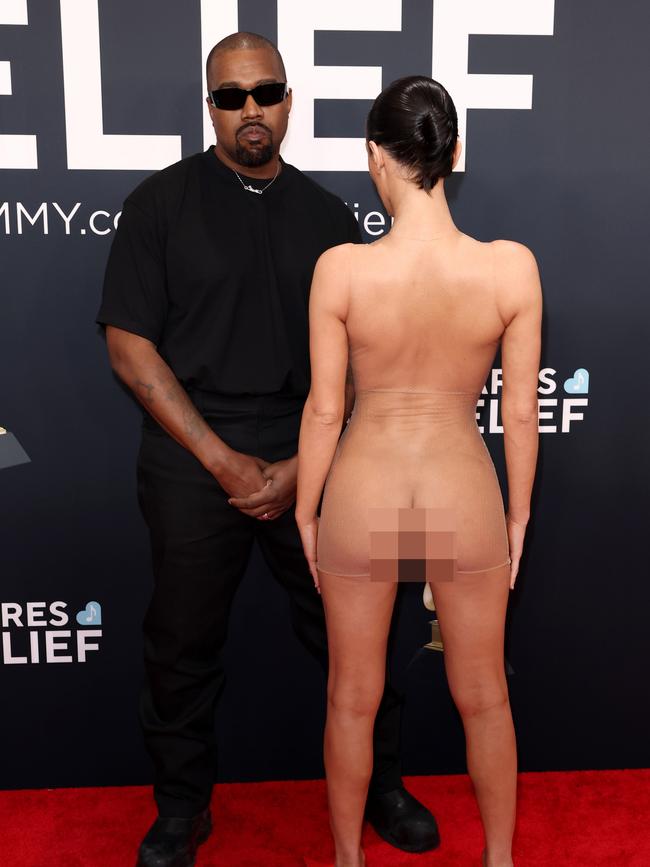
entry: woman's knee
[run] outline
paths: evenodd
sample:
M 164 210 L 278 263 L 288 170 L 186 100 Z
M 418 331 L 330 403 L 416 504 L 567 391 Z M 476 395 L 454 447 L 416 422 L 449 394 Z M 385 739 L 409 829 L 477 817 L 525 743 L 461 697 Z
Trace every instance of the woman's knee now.
M 343 683 L 338 682 L 328 686 L 328 704 L 330 709 L 337 713 L 356 718 L 375 717 L 382 696 L 384 684 L 374 685 L 367 682 L 359 683 Z
M 479 716 L 487 712 L 507 707 L 509 703 L 509 698 L 505 678 L 495 677 L 488 679 L 458 684 L 451 687 L 452 695 L 456 706 L 463 719 Z

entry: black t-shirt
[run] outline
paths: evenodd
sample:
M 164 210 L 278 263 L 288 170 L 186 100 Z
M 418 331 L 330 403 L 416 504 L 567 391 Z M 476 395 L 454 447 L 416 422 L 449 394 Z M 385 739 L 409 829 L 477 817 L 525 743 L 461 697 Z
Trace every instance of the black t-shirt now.
M 108 259 L 98 323 L 118 327 L 150 339 L 184 387 L 229 395 L 282 393 L 306 397 L 310 382 L 308 326 L 308 299 L 314 267 L 320 254 L 334 245 L 362 240 L 357 222 L 345 203 L 284 161 L 276 179 L 262 195 L 246 191 L 235 173 L 218 159 L 211 147 L 148 177 L 126 199 Z M 262 189 L 269 181 L 243 177 L 244 181 Z

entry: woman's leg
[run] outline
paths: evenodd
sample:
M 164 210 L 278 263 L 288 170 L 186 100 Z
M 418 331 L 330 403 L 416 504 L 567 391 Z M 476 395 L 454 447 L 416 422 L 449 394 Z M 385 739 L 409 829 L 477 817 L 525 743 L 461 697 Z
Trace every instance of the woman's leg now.
M 444 649 L 445 663 L 450 690 L 462 718 L 466 739 L 468 770 L 474 785 L 485 832 L 487 867 L 507 867 L 512 864 L 511 846 L 515 820 L 516 798 L 516 744 L 505 675 L 504 656 L 504 636 L 505 616 L 509 593 L 509 565 L 481 573 L 461 573 L 451 582 L 432 582 L 431 587 L 439 620 Z
M 361 847 L 361 830 L 373 759 L 373 728 L 376 714 L 384 689 L 386 666 L 386 646 L 397 585 L 391 582 L 362 581 L 320 572 L 319 577 L 327 624 L 329 656 L 328 699 L 324 749 L 331 826 L 336 848 L 336 867 L 361 867 L 364 863 Z

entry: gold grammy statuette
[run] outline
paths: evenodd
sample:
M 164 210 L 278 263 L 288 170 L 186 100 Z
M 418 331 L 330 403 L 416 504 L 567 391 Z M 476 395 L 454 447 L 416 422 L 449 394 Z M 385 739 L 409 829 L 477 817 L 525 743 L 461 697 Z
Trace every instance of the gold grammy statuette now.
M 432 629 L 432 638 L 431 642 L 427 643 L 425 647 L 432 650 L 442 651 L 444 650 L 440 631 L 439 623 L 437 619 L 435 619 L 430 622 Z
M 425 648 L 442 652 L 444 650 L 441 635 L 439 624 L 439 620 L 435 619 L 429 622 L 432 628 L 432 640 L 424 646 Z M 426 608 L 435 613 L 435 606 L 430 586 L 426 581 L 423 591 L 423 601 Z

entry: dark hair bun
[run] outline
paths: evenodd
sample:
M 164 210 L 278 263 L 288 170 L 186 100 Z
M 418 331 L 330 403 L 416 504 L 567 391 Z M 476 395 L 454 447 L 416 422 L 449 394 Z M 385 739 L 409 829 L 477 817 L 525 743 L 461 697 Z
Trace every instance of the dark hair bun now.
M 367 118 L 367 138 L 384 147 L 391 156 L 410 170 L 413 179 L 423 190 L 430 191 L 440 178 L 448 177 L 452 170 L 452 160 L 458 133 L 457 113 L 451 97 L 443 86 L 429 77 L 416 75 L 398 79 L 385 88 L 375 100 Z

